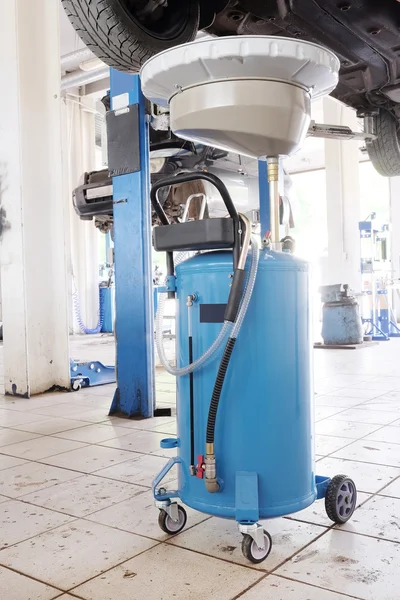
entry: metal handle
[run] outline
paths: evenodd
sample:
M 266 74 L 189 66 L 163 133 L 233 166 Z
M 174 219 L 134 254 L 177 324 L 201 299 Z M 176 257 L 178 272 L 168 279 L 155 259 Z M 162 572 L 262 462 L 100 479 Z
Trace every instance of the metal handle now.
M 204 180 L 214 185 L 220 194 L 230 216 L 235 222 L 235 224 L 239 224 L 239 217 L 228 190 L 223 182 L 216 175 L 203 171 L 198 171 L 200 172 L 183 173 L 165 178 L 155 183 L 152 187 L 150 195 L 152 205 L 156 213 L 163 225 L 168 225 L 169 221 L 164 211 L 159 202 L 157 195 L 158 190 L 163 187 L 176 185 L 198 180 Z
M 205 194 L 201 193 L 196 193 L 188 197 L 185 207 L 181 222 L 185 223 L 188 217 L 190 206 L 191 203 L 194 198 L 202 198 L 201 206 L 200 211 L 199 220 L 202 220 L 204 217 L 206 206 L 207 198 Z

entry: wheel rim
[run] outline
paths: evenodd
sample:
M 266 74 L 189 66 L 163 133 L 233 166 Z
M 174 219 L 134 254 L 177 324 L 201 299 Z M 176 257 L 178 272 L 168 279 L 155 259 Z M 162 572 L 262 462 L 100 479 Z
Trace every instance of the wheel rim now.
M 350 480 L 348 480 L 343 482 L 338 491 L 336 501 L 336 507 L 338 515 L 341 519 L 345 520 L 351 515 L 354 510 L 354 506 L 356 499 L 356 489 L 354 483 Z
M 154 9 L 148 8 L 150 4 L 149 0 L 122 0 L 122 3 L 130 16 L 141 29 L 148 34 L 161 40 L 171 40 L 179 36 L 184 30 L 187 24 L 190 14 L 190 1 L 182 2 L 182 0 L 170 0 L 164 5 L 161 1 L 157 7 L 157 1 L 153 0 L 154 4 Z
M 168 515 L 167 515 L 165 523 L 167 528 L 171 533 L 179 531 L 183 526 L 184 524 L 185 516 L 181 510 L 179 510 L 178 515 L 178 519 L 179 520 L 175 521 Z
M 251 553 L 255 560 L 260 560 L 264 558 L 268 555 L 268 554 L 270 550 L 270 541 L 268 536 L 264 534 L 264 541 L 265 547 L 264 549 L 260 549 L 255 541 L 253 540 L 251 547 Z

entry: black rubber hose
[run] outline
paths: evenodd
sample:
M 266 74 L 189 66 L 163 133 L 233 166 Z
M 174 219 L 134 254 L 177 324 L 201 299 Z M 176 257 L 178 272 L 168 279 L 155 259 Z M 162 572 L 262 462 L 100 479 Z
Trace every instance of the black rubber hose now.
M 215 382 L 208 415 L 206 438 L 206 444 L 214 444 L 216 419 L 217 415 L 219 402 L 226 374 L 234 347 L 236 342 L 236 338 L 229 338 L 224 351 Z
M 239 268 L 235 270 L 231 290 L 229 296 L 227 305 L 224 317 L 224 321 L 234 322 L 236 318 L 238 313 L 243 290 L 243 286 L 245 279 L 246 275 L 246 271 Z

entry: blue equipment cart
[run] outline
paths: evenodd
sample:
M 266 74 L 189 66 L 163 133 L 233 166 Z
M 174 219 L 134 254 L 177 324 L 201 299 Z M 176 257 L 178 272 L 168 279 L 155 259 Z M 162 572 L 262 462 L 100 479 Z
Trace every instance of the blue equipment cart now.
M 332 479 L 315 475 L 314 446 L 314 425 L 308 264 L 290 254 L 264 249 L 259 253 L 252 240 L 252 254 L 248 256 L 249 224 L 244 215 L 237 215 L 225 186 L 209 173 L 177 175 L 175 181 L 204 178 L 217 186 L 226 204 L 230 217 L 170 225 L 157 201 L 157 189 L 152 191 L 153 204 L 164 226 L 155 229 L 155 249 L 169 252 L 169 277 L 175 271 L 175 282 L 164 290 L 177 295 L 177 369 L 167 365 L 167 369 L 180 375 L 177 385 L 178 438 L 162 440 L 162 448 L 177 448 L 177 456 L 170 460 L 153 482 L 154 497 L 160 510 L 159 525 L 167 533 L 178 533 L 186 524 L 186 512 L 174 500 L 179 499 L 188 506 L 208 514 L 236 520 L 243 535 L 242 552 L 254 564 L 265 560 L 271 549 L 271 537 L 257 521 L 289 514 L 304 509 L 320 498 L 325 498 L 327 514 L 335 523 L 344 523 L 351 517 L 356 505 L 356 487 L 352 480 L 341 474 Z M 174 250 L 213 250 L 200 253 L 174 267 L 170 252 Z M 162 483 L 165 476 L 176 463 L 178 467 L 178 490 L 167 490 Z M 220 340 L 222 329 L 227 335 L 212 355 L 190 373 L 190 367 Z M 170 184 L 169 179 L 158 183 L 155 188 Z M 235 332 L 236 324 L 241 318 L 243 325 Z

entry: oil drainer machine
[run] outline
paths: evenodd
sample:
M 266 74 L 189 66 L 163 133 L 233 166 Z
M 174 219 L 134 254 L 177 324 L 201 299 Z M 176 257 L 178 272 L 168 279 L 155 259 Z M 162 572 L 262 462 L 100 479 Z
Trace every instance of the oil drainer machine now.
M 314 428 L 309 289 L 309 271 L 307 263 L 279 249 L 278 157 L 290 155 L 301 146 L 310 124 L 310 101 L 333 91 L 338 79 L 339 61 L 331 52 L 311 43 L 291 39 L 261 36 L 205 39 L 166 51 L 149 60 L 141 70 L 143 94 L 156 104 L 170 108 L 171 129 L 180 137 L 267 161 L 270 196 L 269 227 L 261 251 L 246 216 L 238 214 L 223 181 L 207 172 L 186 172 L 160 181 L 152 188 L 151 199 L 162 225 L 154 229 L 154 249 L 167 252 L 168 279 L 160 298 L 157 319 L 157 350 L 166 369 L 177 376 L 177 438 L 162 440 L 162 448 L 176 448 L 178 455 L 170 460 L 152 483 L 161 528 L 171 535 L 182 530 L 186 522 L 185 510 L 176 500 L 208 514 L 237 520 L 242 537 L 243 556 L 256 564 L 266 559 L 273 542 L 258 520 L 283 516 L 303 509 L 323 497 L 329 518 L 340 525 L 349 519 L 355 510 L 357 494 L 354 482 L 343 474 L 331 478 L 315 474 L 314 451 Z M 215 186 L 225 203 L 228 218 L 213 218 L 170 224 L 157 197 L 162 187 L 202 178 Z M 169 364 L 163 349 L 162 325 L 165 296 L 176 297 L 177 321 L 176 366 Z M 178 465 L 178 487 L 170 491 L 162 482 L 172 466 Z M 181 259 L 188 250 L 192 256 Z

